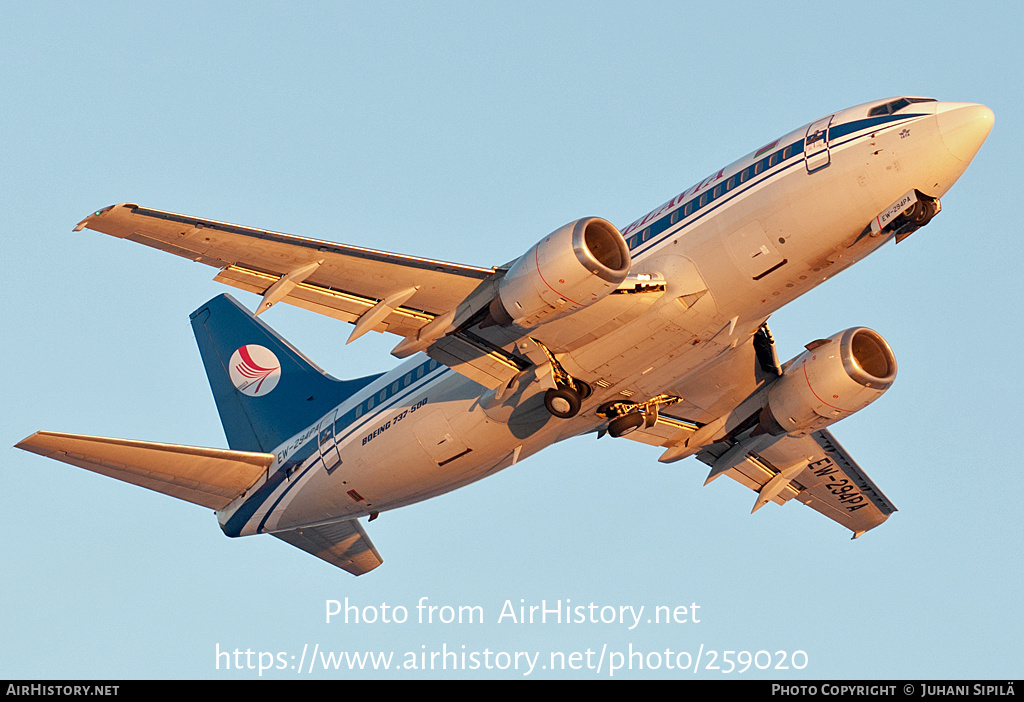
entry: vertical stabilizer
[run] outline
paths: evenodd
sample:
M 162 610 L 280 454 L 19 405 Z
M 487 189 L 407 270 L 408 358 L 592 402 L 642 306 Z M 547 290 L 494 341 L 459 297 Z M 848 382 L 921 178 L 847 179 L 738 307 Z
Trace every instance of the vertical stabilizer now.
M 326 373 L 229 295 L 222 294 L 209 301 L 191 315 L 191 322 L 230 449 L 236 450 L 270 452 L 288 438 L 310 426 L 348 397 L 379 376 L 372 376 L 346 381 L 336 379 Z

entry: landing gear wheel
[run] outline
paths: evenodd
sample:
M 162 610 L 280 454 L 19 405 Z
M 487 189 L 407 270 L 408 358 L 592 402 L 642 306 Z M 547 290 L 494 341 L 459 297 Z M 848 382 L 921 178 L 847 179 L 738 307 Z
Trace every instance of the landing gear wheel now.
M 920 199 L 911 206 L 901 215 L 910 223 L 919 228 L 929 223 L 934 216 L 939 212 L 933 200 Z
M 579 411 L 581 406 L 581 400 L 579 394 L 574 390 L 564 386 L 547 390 L 545 394 L 545 406 L 552 415 L 556 417 L 566 419 L 574 417 Z
M 643 426 L 645 419 L 644 414 L 637 412 L 630 412 L 630 413 L 617 417 L 610 422 L 608 429 L 608 435 L 616 438 L 624 436 Z

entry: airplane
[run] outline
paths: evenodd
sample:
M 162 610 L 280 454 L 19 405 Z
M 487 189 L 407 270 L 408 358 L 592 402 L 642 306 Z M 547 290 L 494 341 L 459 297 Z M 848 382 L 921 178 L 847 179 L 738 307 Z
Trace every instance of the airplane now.
M 603 218 L 585 217 L 557 228 L 506 265 L 487 269 L 306 238 L 126 204 L 104 207 L 76 226 L 127 239 L 217 268 L 215 280 L 262 297 L 254 313 L 225 293 L 199 306 L 190 319 L 229 447 L 221 449 L 39 431 L 16 447 L 213 509 L 223 532 L 231 537 L 267 533 L 358 576 L 383 563 L 360 520 L 442 494 L 504 470 L 554 443 L 585 434 L 627 439 L 660 448 L 663 464 L 693 456 L 710 467 L 705 485 L 725 474 L 755 492 L 754 510 L 796 499 L 859 536 L 884 522 L 896 509 L 827 428 L 880 398 L 896 378 L 896 358 L 881 334 L 862 326 L 811 341 L 797 357 L 780 364 L 767 319 L 780 308 L 891 241 L 901 242 L 941 212 L 940 199 L 963 174 L 992 129 L 994 113 L 986 106 L 902 95 L 837 111 L 780 137 L 720 169 L 620 230 Z M 354 324 L 346 344 L 373 330 L 401 338 L 391 353 L 403 362 L 386 373 L 344 380 L 328 375 L 258 317 L 280 301 Z

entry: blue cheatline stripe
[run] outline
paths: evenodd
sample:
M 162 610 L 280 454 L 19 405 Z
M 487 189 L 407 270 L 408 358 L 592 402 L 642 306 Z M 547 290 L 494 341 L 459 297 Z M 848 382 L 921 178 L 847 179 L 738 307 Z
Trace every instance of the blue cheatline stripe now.
M 634 257 L 650 250 L 672 235 L 676 235 L 717 210 L 730 201 L 783 172 L 789 168 L 804 162 L 792 160 L 803 155 L 802 139 L 774 151 L 774 152 L 727 178 L 723 177 L 719 185 L 708 189 L 697 195 L 646 227 L 641 232 L 628 236 L 627 241 Z M 674 224 L 682 222 L 680 227 L 668 231 Z M 715 188 L 722 187 L 717 197 L 714 196 Z M 731 182 L 735 183 L 731 190 L 724 186 Z M 764 170 L 755 173 L 757 166 L 761 166 Z M 787 160 L 792 162 L 779 168 Z M 749 174 L 747 179 L 742 178 L 744 174 Z M 776 162 L 769 166 L 773 158 Z M 676 222 L 671 221 L 675 215 Z
M 713 188 L 706 189 L 646 226 L 642 230 L 627 237 L 626 241 L 634 257 L 652 249 L 669 236 L 659 236 L 675 225 L 683 223 L 669 234 L 677 234 L 719 208 L 727 202 L 796 165 L 795 161 L 781 168 L 777 167 L 803 155 L 803 138 L 773 151 L 764 157 L 726 178 Z M 928 116 L 921 114 L 898 114 L 857 120 L 829 127 L 828 139 L 830 149 L 846 144 L 855 139 L 838 142 L 842 137 L 883 125 Z M 712 207 L 708 206 L 715 202 L 719 203 Z M 721 191 L 714 195 L 719 186 Z M 736 189 L 740 184 L 746 187 Z M 756 173 L 759 166 L 763 169 Z M 730 192 L 730 197 L 723 199 Z
M 357 432 L 369 425 L 376 424 L 380 416 L 403 402 L 407 398 L 428 387 L 433 381 L 438 380 L 451 370 L 443 366 L 432 372 L 437 374 L 431 379 L 429 372 L 418 384 L 413 385 L 393 398 L 385 405 L 381 405 L 377 411 L 362 417 L 358 424 L 351 424 L 344 428 L 351 428 L 339 439 L 336 429 L 334 440 L 340 452 L 341 443 Z M 302 478 L 320 463 L 316 460 L 312 460 L 298 476 L 293 477 L 288 485 L 276 499 L 259 524 L 257 531 L 263 531 L 270 516 L 293 488 L 301 482 Z M 315 435 L 316 440 L 309 443 L 313 448 L 302 460 L 295 463 L 299 466 L 314 453 L 319 454 L 318 435 Z M 288 462 L 279 471 L 287 470 Z
M 351 421 L 341 427 L 342 430 L 349 429 L 344 435 L 339 436 L 337 422 L 335 426 L 335 441 L 339 448 L 344 441 L 367 425 L 375 423 L 377 419 L 385 410 L 389 410 L 428 385 L 430 381 L 438 379 L 450 369 L 439 364 L 433 371 L 428 371 L 424 377 L 405 389 L 400 389 L 396 395 L 385 405 L 374 406 L 376 411 L 367 414 L 361 415 L 359 424 L 355 424 L 356 418 L 352 412 L 346 414 L 353 414 Z M 431 375 L 436 373 L 435 377 L 431 379 Z
M 300 466 L 315 454 L 319 455 L 319 432 L 310 433 L 309 440 L 292 454 L 278 469 L 268 476 L 268 481 L 247 499 L 221 528 L 229 536 L 238 536 L 246 524 L 269 499 L 273 499 L 274 503 L 261 520 L 257 531 L 263 531 L 267 520 L 284 498 L 319 461 L 311 461 L 300 474 L 291 477 L 287 485 L 274 500 L 273 494 L 281 486 L 289 469 Z M 413 384 L 375 406 L 374 410 L 355 418 L 355 407 L 342 417 L 349 422 L 341 427 L 341 431 L 348 429 L 341 437 L 336 423 L 334 440 L 339 449 L 342 442 L 368 424 L 378 421 L 379 416 L 402 402 L 412 395 L 425 389 L 451 371 L 447 367 L 438 365 L 434 370 L 426 372 L 423 378 L 416 380 Z M 432 360 L 425 362 L 422 366 L 438 363 Z M 382 392 L 383 388 L 375 391 L 373 398 Z M 356 407 L 363 407 L 365 400 Z
M 272 493 L 285 480 L 285 471 L 276 471 L 268 475 L 268 480 L 250 496 L 246 500 L 225 524 L 221 525 L 222 530 L 227 536 L 234 537 L 239 536 L 243 527 Z
M 917 113 L 919 114 L 906 114 L 888 115 L 852 121 L 829 128 L 829 142 L 842 137 L 860 131 L 873 128 L 883 124 L 921 117 L 929 115 Z

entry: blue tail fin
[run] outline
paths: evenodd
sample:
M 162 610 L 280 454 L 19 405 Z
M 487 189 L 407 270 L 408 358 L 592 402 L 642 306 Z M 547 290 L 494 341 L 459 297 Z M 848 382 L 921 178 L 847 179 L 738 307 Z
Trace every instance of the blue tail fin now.
M 379 376 L 372 376 L 346 381 L 338 380 L 327 374 L 229 295 L 222 294 L 206 303 L 191 315 L 190 319 L 230 449 L 237 450 L 271 452 L 284 441 L 312 424 L 344 400 Z

